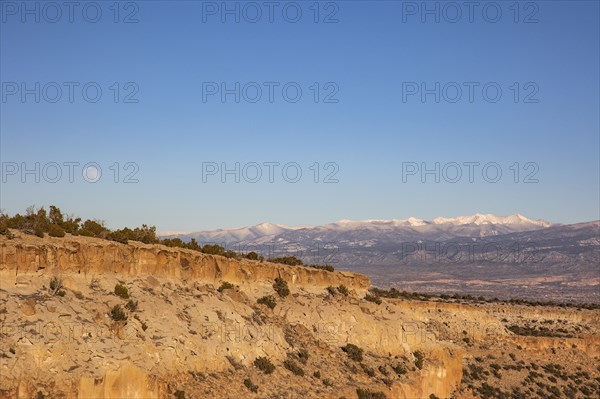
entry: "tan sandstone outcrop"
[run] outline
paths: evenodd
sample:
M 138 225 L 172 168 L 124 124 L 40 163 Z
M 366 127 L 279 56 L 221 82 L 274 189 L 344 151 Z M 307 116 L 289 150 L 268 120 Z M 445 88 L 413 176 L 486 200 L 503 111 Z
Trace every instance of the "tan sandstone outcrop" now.
M 292 288 L 298 286 L 308 290 L 343 284 L 352 289 L 363 292 L 371 286 L 369 278 L 360 274 L 345 272 L 330 272 L 307 267 L 289 267 L 268 262 L 229 259 L 221 256 L 213 256 L 190 250 L 170 248 L 162 245 L 148 245 L 137 242 L 122 244 L 94 238 L 68 236 L 64 238 L 55 238 L 49 237 L 42 239 L 34 236 L 17 233 L 17 239 L 9 240 L 0 235 L 0 270 L 14 271 L 14 282 L 24 284 L 19 279 L 19 275 L 40 272 L 46 274 L 73 273 L 86 275 L 116 273 L 123 277 L 144 275 L 190 281 L 196 280 L 211 282 L 227 281 L 240 285 L 254 285 L 258 283 L 271 282 L 277 277 L 285 278 Z

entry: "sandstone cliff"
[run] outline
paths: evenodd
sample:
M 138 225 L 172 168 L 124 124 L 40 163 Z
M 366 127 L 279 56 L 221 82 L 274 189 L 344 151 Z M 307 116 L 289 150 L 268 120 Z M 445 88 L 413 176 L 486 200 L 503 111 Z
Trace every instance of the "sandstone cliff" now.
M 17 233 L 17 239 L 10 240 L 2 239 L 0 246 L 0 270 L 14 271 L 15 278 L 21 274 L 29 274 L 41 271 L 45 274 L 77 273 L 86 275 L 116 273 L 123 277 L 150 275 L 160 278 L 210 282 L 228 281 L 236 284 L 253 286 L 257 284 L 271 282 L 278 276 L 286 279 L 292 287 L 301 287 L 308 290 L 343 284 L 362 293 L 371 286 L 368 277 L 356 273 L 332 272 L 305 267 L 293 267 L 267 262 L 229 259 L 185 249 L 175 249 L 160 245 L 148 245 L 137 242 L 122 244 L 94 238 L 68 236 L 64 238 L 40 238 Z

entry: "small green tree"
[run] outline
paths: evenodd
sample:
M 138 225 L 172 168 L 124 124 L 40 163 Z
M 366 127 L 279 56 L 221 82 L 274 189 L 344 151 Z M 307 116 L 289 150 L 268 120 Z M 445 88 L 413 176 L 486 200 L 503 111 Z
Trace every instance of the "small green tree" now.
M 415 365 L 418 369 L 422 369 L 424 362 L 425 356 L 423 352 L 421 351 L 416 351 L 412 354 L 415 356 Z
M 298 358 L 299 359 L 301 363 L 306 364 L 309 358 L 309 351 L 304 348 L 302 349 L 300 349 L 297 354 Z
M 56 224 L 51 224 L 49 227 L 49 235 L 52 237 L 64 237 L 65 235 L 65 230 L 60 226 Z
M 44 238 L 45 235 L 44 232 L 43 228 L 39 226 L 35 226 L 34 229 L 34 233 L 37 237 Z
M 38 232 L 47 232 L 49 227 L 50 222 L 48 218 L 46 210 L 43 207 L 39 209 L 34 217 L 34 230 L 35 234 L 39 236 Z
M 345 296 L 347 296 L 349 295 L 349 291 L 348 288 L 344 285 L 340 285 L 337 287 L 337 291 L 341 294 Z
M 105 234 L 109 232 L 109 230 L 108 229 L 104 227 L 104 223 L 101 221 L 95 221 L 87 219 L 81 226 L 82 230 L 86 230 L 90 232 L 93 236 L 97 237 L 104 238 Z
M 398 376 L 400 376 L 404 375 L 408 372 L 407 367 L 400 363 L 392 366 L 391 367 Z
M 341 348 L 346 354 L 347 352 L 348 357 L 352 360 L 359 362 L 363 360 L 363 349 L 359 347 L 356 345 L 350 343 Z
M 247 378 L 244 381 L 244 383 L 245 387 L 249 389 L 250 391 L 255 393 L 258 392 L 258 386 L 253 383 L 251 379 Z
M 364 299 L 371 302 L 378 304 L 378 305 L 382 303 L 382 301 L 379 296 L 373 294 L 367 293 Z
M 297 363 L 290 359 L 288 359 L 284 361 L 284 367 L 289 370 L 294 374 L 300 376 L 304 376 L 304 371 Z
M 369 391 L 371 390 L 365 389 L 360 389 L 360 388 L 356 390 L 359 399 L 385 399 L 387 398 L 385 394 L 386 393 L 381 392 Z
M 266 374 L 271 374 L 275 370 L 275 366 L 268 358 L 264 357 L 257 357 L 254 362 L 254 366 L 261 370 L 262 371 Z
M 53 205 L 50 205 L 49 210 L 49 215 L 50 223 L 55 224 L 61 226 L 64 222 L 64 218 L 60 209 Z
M 120 305 L 117 304 L 111 309 L 110 314 L 111 318 L 115 321 L 123 321 L 127 320 L 127 316 L 123 310 Z
M 226 281 L 224 281 L 218 289 L 219 292 L 222 292 L 227 289 L 231 289 L 235 287 L 234 286 L 233 284 Z
M 287 282 L 283 279 L 279 277 L 277 277 L 273 286 L 273 288 L 277 293 L 279 296 L 283 298 L 289 295 L 290 291 Z
M 55 276 L 50 281 L 49 285 L 50 289 L 53 293 L 54 294 L 58 292 L 62 287 L 62 280 Z
M 258 299 L 257 302 L 258 304 L 262 304 L 270 308 L 270 309 L 274 309 L 276 306 L 276 299 L 271 295 L 267 295 L 269 296 L 264 296 Z
M 190 242 L 187 243 L 186 246 L 189 249 L 201 252 L 201 248 L 200 246 L 197 242 L 195 238 L 191 238 Z
M 134 312 L 137 310 L 138 305 L 138 301 L 133 301 L 135 300 L 130 299 L 125 306 L 129 311 Z
M 303 261 L 298 258 L 294 256 L 284 256 L 286 257 L 281 257 L 268 259 L 269 262 L 276 263 L 285 264 L 291 266 L 296 266 L 303 265 Z
M 115 285 L 114 292 L 115 294 L 123 299 L 129 299 L 128 289 L 125 286 L 118 283 Z

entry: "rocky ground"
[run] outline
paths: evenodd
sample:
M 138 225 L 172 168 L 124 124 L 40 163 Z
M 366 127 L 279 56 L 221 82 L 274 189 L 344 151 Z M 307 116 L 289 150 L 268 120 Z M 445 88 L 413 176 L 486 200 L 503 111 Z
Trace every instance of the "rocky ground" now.
M 0 398 L 436 398 L 596 398 L 600 390 L 600 311 L 585 309 L 496 304 L 469 304 L 458 301 L 383 299 L 378 303 L 364 299 L 370 283 L 365 276 L 245 260 L 241 261 L 160 246 L 135 243 L 121 244 L 85 237 L 39 238 L 18 233 L 10 240 L 0 235 Z M 276 277 L 286 281 L 291 292 L 283 298 L 273 288 Z M 274 303 L 258 299 L 271 295 Z

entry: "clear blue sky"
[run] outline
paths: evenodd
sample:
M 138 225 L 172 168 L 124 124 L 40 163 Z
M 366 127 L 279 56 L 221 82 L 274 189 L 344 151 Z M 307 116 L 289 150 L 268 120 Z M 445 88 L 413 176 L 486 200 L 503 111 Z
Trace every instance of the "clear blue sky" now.
M 266 221 L 287 224 L 320 224 L 342 219 L 432 218 L 476 213 L 518 214 L 565 223 L 599 219 L 600 120 L 599 84 L 599 1 L 548 1 L 528 2 L 498 1 L 502 16 L 493 24 L 496 8 L 475 8 L 472 23 L 465 7 L 459 19 L 451 8 L 440 9 L 440 23 L 430 14 L 421 22 L 420 2 L 380 1 L 321 2 L 317 24 L 313 1 L 293 3 L 282 13 L 287 2 L 279 2 L 269 23 L 269 9 L 261 1 L 262 16 L 252 24 L 257 12 L 240 2 L 240 23 L 230 14 L 221 22 L 221 2 L 169 1 L 141 1 L 121 5 L 117 16 L 110 2 L 98 2 L 103 16 L 94 24 L 95 7 L 75 8 L 71 22 L 66 8 L 58 18 L 55 10 L 38 2 L 40 23 L 20 3 L 1 0 L 0 67 L 2 85 L 0 153 L 5 181 L 1 183 L 0 206 L 7 213 L 21 212 L 29 205 L 55 205 L 80 216 L 104 219 L 112 227 L 154 224 L 161 230 L 192 230 L 250 225 Z M 471 183 L 463 166 L 463 178 L 454 183 L 429 176 L 423 184 L 418 174 L 402 178 L 404 162 L 447 165 L 469 162 L 497 162 L 503 173 L 499 183 L 487 183 L 477 167 Z M 299 183 L 285 182 L 278 166 L 271 184 L 264 164 L 262 178 L 255 184 L 229 174 L 224 184 L 218 175 L 203 176 L 203 161 L 227 165 L 271 162 L 296 162 L 303 171 Z M 225 83 L 229 88 L 255 81 L 263 87 L 262 97 L 254 104 L 255 86 L 249 85 L 237 104 L 233 96 L 207 95 L 205 82 Z M 82 179 L 82 165 L 94 161 L 103 168 L 100 182 L 89 183 Z M 62 165 L 62 178 L 54 184 L 51 163 L 77 162 L 73 184 L 68 180 L 68 167 Z M 302 89 L 302 98 L 293 104 L 282 97 L 282 86 L 293 81 Z M 102 97 L 95 104 L 83 98 L 82 86 L 93 81 L 102 89 Z M 432 89 L 440 81 L 440 103 L 432 95 L 406 94 L 422 83 Z M 31 175 L 10 174 L 15 164 L 33 169 L 40 162 L 40 183 Z M 501 99 L 492 103 L 493 91 L 484 99 L 481 88 L 492 81 L 503 90 Z M 126 162 L 136 162 L 138 183 L 124 183 Z M 337 164 L 336 183 L 324 183 L 327 161 Z M 35 92 L 35 83 L 40 81 L 40 103 L 35 103 L 35 93 L 21 97 L 22 84 Z M 264 82 L 278 82 L 271 103 Z M 464 82 L 477 82 L 471 103 Z M 124 103 L 124 96 L 136 90 L 137 103 Z M 65 82 L 77 82 L 72 103 Z M 314 183 L 313 163 L 320 163 L 319 183 Z M 456 86 L 463 86 L 462 98 L 453 103 Z M 322 101 L 336 89 L 337 104 Z M 53 104 L 57 89 L 50 81 L 62 86 L 62 96 Z M 121 164 L 117 184 L 110 166 Z M 519 183 L 514 183 L 514 163 L 519 161 Z M 297 5 L 303 11 L 299 21 L 292 24 Z M 319 101 L 315 103 L 313 82 L 319 82 Z M 538 183 L 522 182 L 531 171 Z M 137 19 L 138 23 L 123 23 L 124 18 Z M 519 102 L 513 98 L 519 81 Z M 119 102 L 112 97 L 119 86 Z M 95 97 L 93 85 L 87 99 Z M 246 177 L 255 175 L 249 166 Z M 455 174 L 449 166 L 447 177 Z

